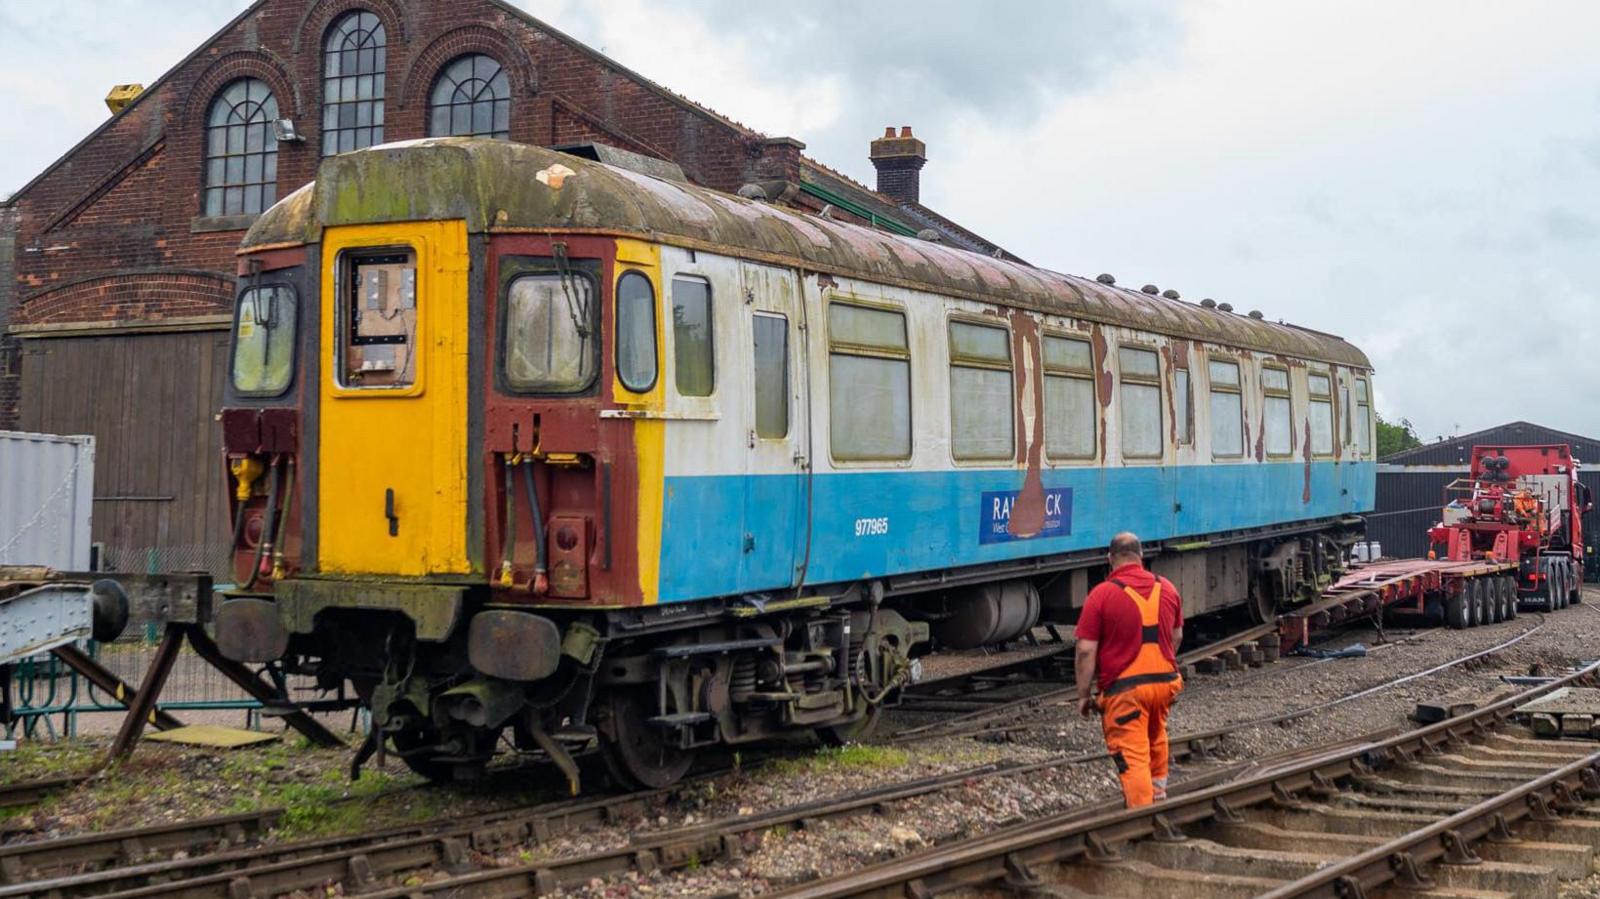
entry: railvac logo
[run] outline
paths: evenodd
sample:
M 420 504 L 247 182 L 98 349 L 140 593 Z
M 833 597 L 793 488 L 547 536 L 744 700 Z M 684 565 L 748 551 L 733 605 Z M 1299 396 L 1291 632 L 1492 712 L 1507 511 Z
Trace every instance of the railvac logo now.
M 988 544 L 1035 538 L 1068 536 L 1071 532 L 1072 487 L 1048 489 L 1044 490 L 1044 521 L 1037 533 L 1019 536 L 1010 533 L 1009 526 L 1013 509 L 1022 491 L 996 491 L 983 493 L 979 532 L 980 544 Z

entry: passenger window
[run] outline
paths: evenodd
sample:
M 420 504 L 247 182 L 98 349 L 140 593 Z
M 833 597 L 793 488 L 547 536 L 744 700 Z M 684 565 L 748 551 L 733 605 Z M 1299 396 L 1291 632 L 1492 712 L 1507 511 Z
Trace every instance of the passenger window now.
M 409 250 L 388 250 L 351 253 L 344 257 L 343 338 L 341 349 L 340 383 L 350 388 L 405 388 L 415 383 L 418 316 L 417 278 L 414 253 Z
M 1314 455 L 1331 455 L 1333 451 L 1334 428 L 1333 421 L 1331 381 L 1329 374 L 1313 372 L 1308 374 L 1311 439 L 1311 447 Z
M 504 343 L 504 372 L 509 385 L 520 392 L 577 393 L 589 388 L 595 376 L 597 351 L 594 341 L 594 284 L 586 275 L 541 272 L 516 276 L 506 289 L 506 321 Z
M 778 439 L 786 437 L 789 431 L 788 324 L 786 317 L 774 314 L 758 313 L 753 318 L 753 353 L 756 433 L 759 438 Z
M 616 367 L 618 378 L 627 389 L 635 393 L 646 393 L 654 386 L 657 375 L 657 362 L 655 320 L 655 298 L 649 278 L 636 271 L 627 271 L 619 279 L 616 297 Z
M 1243 456 L 1242 402 L 1239 368 L 1237 363 L 1213 360 L 1208 363 L 1210 405 L 1209 409 L 1212 454 L 1214 458 L 1238 458 Z
M 841 460 L 876 461 L 909 459 L 911 452 L 910 356 L 903 313 L 836 303 L 829 306 L 829 358 L 831 454 Z
M 1043 340 L 1043 358 L 1045 366 L 1046 454 L 1051 459 L 1093 459 L 1096 454 L 1098 414 L 1096 404 L 1093 358 L 1089 342 L 1085 340 L 1045 336 Z
M 292 377 L 295 354 L 297 311 L 295 293 L 287 286 L 248 287 L 240 296 L 236 310 L 234 345 L 231 369 L 234 388 L 241 394 L 261 396 L 277 396 L 288 388 Z
M 951 405 L 951 444 L 953 457 L 958 460 L 1009 459 L 1015 455 L 1013 380 L 1009 333 L 1007 329 L 953 321 L 949 326 Z
M 1175 373 L 1176 409 L 1176 427 L 1177 443 L 1181 446 L 1191 445 L 1193 441 L 1194 406 L 1189 371 L 1185 369 L 1177 369 Z
M 675 382 L 679 395 L 704 397 L 713 394 L 715 385 L 713 328 L 710 284 L 701 278 L 676 277 L 672 282 Z
M 1364 378 L 1355 380 L 1357 441 L 1361 456 L 1370 456 L 1372 452 L 1372 421 L 1369 382 Z
M 1288 369 L 1264 366 L 1261 373 L 1264 402 L 1264 422 L 1265 452 L 1270 457 L 1283 457 L 1293 455 L 1292 428 L 1292 397 Z
M 1159 459 L 1163 452 L 1162 416 L 1159 359 L 1156 351 L 1133 347 L 1120 347 L 1119 353 L 1120 392 L 1119 396 L 1122 454 L 1125 459 Z

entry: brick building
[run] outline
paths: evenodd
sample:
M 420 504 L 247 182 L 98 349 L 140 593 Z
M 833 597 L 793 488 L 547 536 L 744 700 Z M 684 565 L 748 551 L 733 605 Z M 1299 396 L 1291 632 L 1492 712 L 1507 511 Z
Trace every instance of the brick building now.
M 0 206 L 0 427 L 97 436 L 95 532 L 117 567 L 215 567 L 224 506 L 214 414 L 221 396 L 233 284 L 233 251 L 255 214 L 313 178 L 322 156 L 376 143 L 439 134 L 480 134 L 594 154 L 620 151 L 673 163 L 688 181 L 731 192 L 755 182 L 775 201 L 911 235 L 930 229 L 951 245 L 1003 256 L 1006 252 L 919 203 L 919 179 L 926 148 L 908 129 L 889 130 L 869 146 L 880 179 L 875 192 L 806 157 L 799 140 L 762 135 L 654 84 L 501 0 L 258 0 Z

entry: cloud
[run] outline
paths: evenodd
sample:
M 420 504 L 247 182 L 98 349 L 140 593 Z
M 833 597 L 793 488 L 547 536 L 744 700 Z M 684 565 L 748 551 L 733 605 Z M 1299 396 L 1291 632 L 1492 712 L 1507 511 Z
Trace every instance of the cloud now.
M 1593 257 L 1600 221 L 1588 199 L 1600 194 L 1600 56 L 1589 47 L 1600 24 L 1600 6 L 1574 0 L 1515 6 L 1451 1 L 1089 0 L 1068 4 L 1023 0 L 982 6 L 950 0 L 828 0 L 782 7 L 724 0 L 516 0 L 531 13 L 667 87 L 768 134 L 798 136 L 816 159 L 870 184 L 867 144 L 886 125 L 911 124 L 930 147 L 922 198 L 936 209 L 1040 265 L 1080 273 L 1113 272 L 1124 283 L 1153 283 L 1348 337 L 1374 361 L 1379 412 L 1411 418 L 1426 436 L 1524 418 L 1578 433 L 1600 434 L 1600 409 L 1582 401 L 1600 377 L 1600 275 Z M 113 82 L 152 80 L 245 6 L 245 0 L 155 4 L 125 0 L 0 3 L 0 89 L 10 113 L 0 121 L 0 193 L 20 186 L 106 117 L 101 98 Z

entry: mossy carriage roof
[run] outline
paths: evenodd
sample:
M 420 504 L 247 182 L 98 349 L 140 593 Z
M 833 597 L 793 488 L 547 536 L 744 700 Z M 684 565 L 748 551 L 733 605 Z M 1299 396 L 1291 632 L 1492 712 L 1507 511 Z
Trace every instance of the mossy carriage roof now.
M 1284 356 L 1370 369 L 1366 354 L 1337 336 L 1212 309 L 1007 261 L 645 175 L 539 147 L 475 138 L 433 138 L 382 145 L 325 159 L 316 181 L 289 195 L 263 214 L 248 231 L 242 249 L 318 242 L 324 226 L 400 221 L 464 219 L 469 232 L 536 230 L 623 235 L 843 276 Z M 557 164 L 575 173 L 561 178 L 550 175 Z

